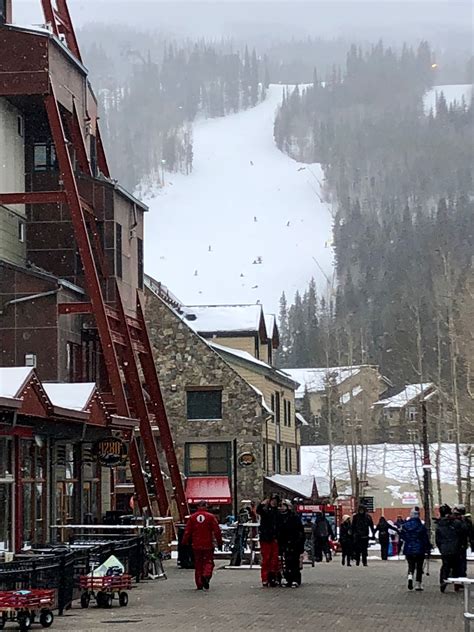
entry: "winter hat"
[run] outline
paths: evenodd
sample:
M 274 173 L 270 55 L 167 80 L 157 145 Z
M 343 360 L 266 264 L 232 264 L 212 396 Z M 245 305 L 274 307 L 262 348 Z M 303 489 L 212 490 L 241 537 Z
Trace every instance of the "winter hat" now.
M 410 513 L 410 517 L 413 518 L 419 518 L 420 516 L 420 512 L 415 508 L 413 508 Z
M 349 519 L 351 518 L 351 516 L 347 514 L 346 514 L 342 516 L 342 522 L 344 522 Z
M 465 505 L 461 504 L 455 504 L 452 512 L 458 515 L 465 515 L 466 511 Z

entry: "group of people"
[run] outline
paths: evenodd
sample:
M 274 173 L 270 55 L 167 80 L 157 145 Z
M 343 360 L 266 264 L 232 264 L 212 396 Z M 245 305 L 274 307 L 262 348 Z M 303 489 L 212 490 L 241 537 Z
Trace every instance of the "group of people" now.
M 257 507 L 256 512 L 260 518 L 259 531 L 261 558 L 261 576 L 262 586 L 267 587 L 280 586 L 285 579 L 286 586 L 296 588 L 301 584 L 302 556 L 304 552 L 305 534 L 301 519 L 294 509 L 293 504 L 288 500 L 281 500 L 278 495 L 274 494 L 260 503 Z
M 395 534 L 402 547 L 401 551 L 408 562 L 407 586 L 409 590 L 423 591 L 424 564 L 432 549 L 428 531 L 421 519 L 419 507 L 413 507 L 407 520 L 401 518 L 394 524 L 382 517 L 376 527 L 365 505 L 360 505 L 354 516 L 344 515 L 339 528 L 339 539 L 342 555 L 342 565 L 351 566 L 352 560 L 358 565 L 367 566 L 369 541 L 378 534 L 382 559 L 387 559 L 391 534 Z M 256 510 L 252 507 L 252 523 L 258 515 L 259 521 L 258 529 L 261 555 L 261 580 L 264 587 L 281 586 L 284 579 L 286 586 L 297 588 L 302 580 L 301 572 L 306 539 L 304 526 L 291 501 L 280 498 L 276 493 L 257 504 Z M 467 515 L 463 505 L 457 505 L 452 509 L 447 505 L 442 505 L 439 510 L 440 516 L 436 521 L 435 540 L 441 555 L 440 592 L 446 591 L 448 577 L 465 577 L 467 572 L 467 551 L 470 546 L 474 551 L 474 529 L 471 517 Z M 213 560 L 215 543 L 222 550 L 222 534 L 216 517 L 208 511 L 206 502 L 202 501 L 186 525 L 182 543 L 193 545 L 196 586 L 198 590 L 209 590 L 214 564 Z M 312 527 L 312 538 L 315 560 L 321 562 L 324 556 L 328 563 L 332 558 L 330 542 L 337 539 L 331 524 L 322 512 L 317 512 Z

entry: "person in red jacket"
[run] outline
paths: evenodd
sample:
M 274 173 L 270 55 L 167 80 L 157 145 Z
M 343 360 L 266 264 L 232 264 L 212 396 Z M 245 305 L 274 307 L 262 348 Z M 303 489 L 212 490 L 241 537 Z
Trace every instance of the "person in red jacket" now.
M 216 517 L 207 510 L 207 502 L 201 501 L 198 505 L 198 509 L 188 520 L 184 533 L 182 542 L 185 546 L 191 544 L 194 556 L 195 574 L 195 582 L 198 590 L 208 590 L 214 567 L 214 538 L 219 548 L 222 548 L 222 537 L 219 525 Z

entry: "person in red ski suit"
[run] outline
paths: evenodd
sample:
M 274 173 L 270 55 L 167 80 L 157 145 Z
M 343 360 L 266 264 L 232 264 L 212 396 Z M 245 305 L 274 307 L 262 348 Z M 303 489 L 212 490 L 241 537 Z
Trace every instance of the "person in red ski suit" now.
M 194 556 L 195 574 L 195 582 L 198 590 L 209 590 L 210 581 L 212 577 L 214 565 L 214 538 L 218 547 L 222 547 L 222 537 L 219 525 L 216 517 L 207 510 L 207 502 L 201 501 L 198 505 L 198 509 L 188 520 L 183 536 L 182 544 L 187 545 L 191 544 Z
M 279 546 L 277 537 L 278 533 L 279 507 L 280 500 L 277 495 L 273 495 L 259 504 L 256 511 L 260 518 L 259 534 L 261 553 L 261 579 L 263 587 L 274 586 L 281 583 L 281 577 L 279 553 Z

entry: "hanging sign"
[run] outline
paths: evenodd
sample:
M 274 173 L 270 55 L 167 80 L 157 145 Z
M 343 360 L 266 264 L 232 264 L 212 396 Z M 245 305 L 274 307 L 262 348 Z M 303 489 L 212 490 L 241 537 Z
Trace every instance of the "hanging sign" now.
M 106 467 L 114 467 L 126 464 L 128 453 L 127 445 L 120 438 L 110 437 L 99 440 L 95 443 L 94 450 L 95 454 L 100 465 Z
M 248 452 L 244 452 L 239 455 L 238 460 L 238 464 L 242 467 L 247 467 L 251 465 L 255 462 L 255 457 L 252 453 Z

